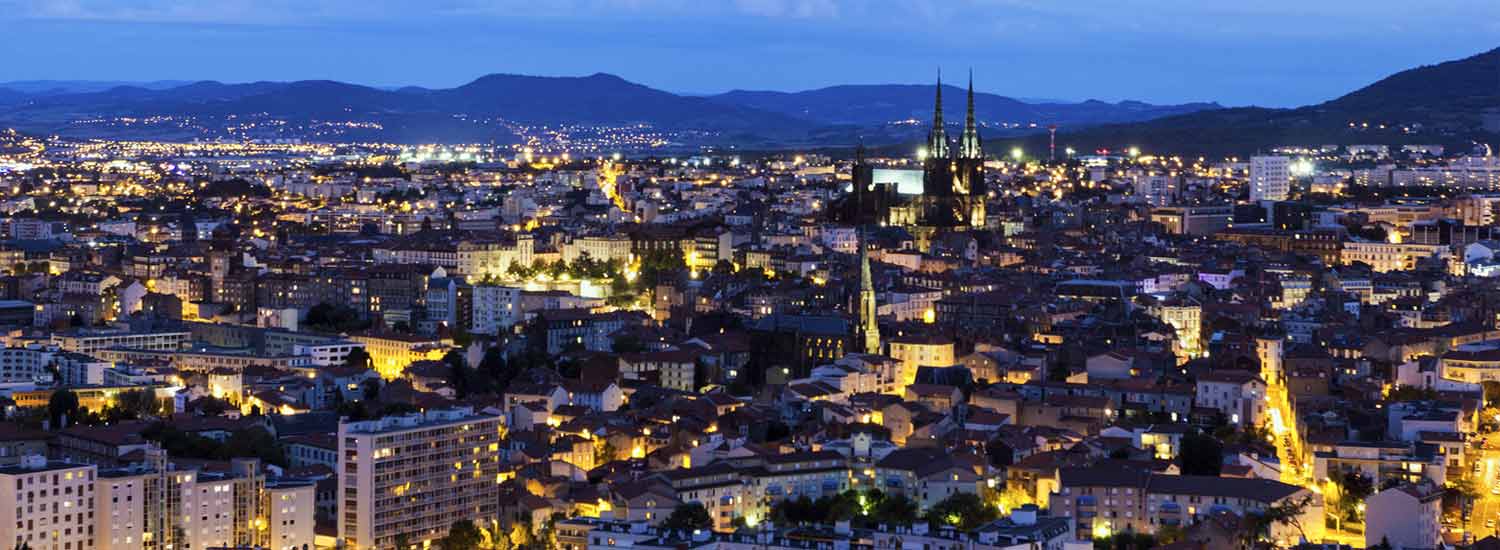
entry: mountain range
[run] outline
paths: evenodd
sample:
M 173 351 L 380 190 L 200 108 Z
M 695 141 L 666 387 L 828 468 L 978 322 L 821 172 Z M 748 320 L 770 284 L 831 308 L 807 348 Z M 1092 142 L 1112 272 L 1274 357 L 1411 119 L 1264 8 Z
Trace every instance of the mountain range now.
M 1465 58 L 1404 70 L 1330 101 L 1296 108 L 1282 109 L 1251 107 L 1206 110 L 1133 123 L 1107 124 L 1059 132 L 1057 142 L 1082 150 L 1136 146 L 1149 150 L 1168 151 L 1178 154 L 1244 154 L 1274 145 L 1381 144 L 1432 143 L 1464 147 L 1475 141 L 1500 140 L 1500 48 Z M 1035 136 L 995 144 L 1001 146 L 1046 147 L 1046 139 Z
M 576 136 L 592 133 L 605 141 L 618 128 L 645 133 L 660 132 L 682 150 L 707 145 L 732 145 L 746 149 L 845 147 L 857 140 L 898 150 L 920 141 L 932 116 L 935 87 L 924 85 L 847 85 L 797 92 L 737 90 L 713 95 L 678 95 L 601 73 L 577 78 L 492 74 L 454 88 L 380 88 L 330 81 L 227 83 L 166 81 L 124 85 L 88 81 L 0 83 L 0 127 L 67 136 L 134 139 L 247 138 L 299 138 L 316 141 L 465 142 L 514 142 L 544 126 Z M 1031 150 L 1046 149 L 1048 125 L 1058 125 L 1057 145 L 1083 151 L 1134 146 L 1180 154 L 1244 154 L 1275 145 L 1315 145 L 1327 143 L 1418 143 L 1461 144 L 1500 137 L 1500 48 L 1463 59 L 1402 71 L 1331 101 L 1297 108 L 1223 107 L 1215 103 L 1155 105 L 1134 101 L 1025 101 L 993 93 L 975 92 L 976 114 L 989 147 L 1000 152 L 1019 145 Z M 952 85 L 942 87 L 945 120 L 955 126 L 963 124 L 966 90 Z
M 773 147 L 848 144 L 858 135 L 875 143 L 900 143 L 926 131 L 920 124 L 931 118 L 934 87 L 915 85 L 840 86 L 801 92 L 736 91 L 706 96 L 672 94 L 603 73 L 580 77 L 546 77 L 506 74 L 490 74 L 458 87 L 445 89 L 410 87 L 387 89 L 330 81 L 262 82 L 232 84 L 208 81 L 169 85 L 71 86 L 32 82 L 16 88 L 0 82 L 0 126 L 78 137 L 139 138 L 213 138 L 221 126 L 241 126 L 241 137 L 294 137 L 317 139 L 336 129 L 338 139 L 376 139 L 413 142 L 502 141 L 516 138 L 517 126 L 643 125 L 669 132 L 686 132 L 703 144 Z M 1217 104 L 1155 105 L 1132 101 L 1109 103 L 1100 101 L 1031 103 L 981 92 L 976 97 L 978 119 L 997 135 L 1018 135 L 1049 124 L 1088 125 L 1137 121 L 1216 108 Z M 947 117 L 956 123 L 963 121 L 963 89 L 945 85 Z M 255 136 L 256 128 L 276 135 Z

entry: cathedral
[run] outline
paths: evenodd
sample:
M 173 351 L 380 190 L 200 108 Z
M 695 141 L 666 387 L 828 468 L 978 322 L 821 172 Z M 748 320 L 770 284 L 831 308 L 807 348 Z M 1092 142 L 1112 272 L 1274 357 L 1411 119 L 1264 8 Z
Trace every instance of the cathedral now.
M 984 156 L 975 114 L 972 75 L 969 82 L 965 126 L 956 144 L 949 140 L 944 121 L 941 78 L 937 85 L 933 121 L 921 155 L 920 190 L 895 180 L 915 180 L 916 174 L 901 174 L 908 171 L 877 169 L 864 163 L 862 151 L 856 156 L 852 188 L 838 214 L 847 223 L 858 225 L 869 224 L 906 227 L 927 234 L 942 230 L 962 230 L 985 225 L 985 201 Z

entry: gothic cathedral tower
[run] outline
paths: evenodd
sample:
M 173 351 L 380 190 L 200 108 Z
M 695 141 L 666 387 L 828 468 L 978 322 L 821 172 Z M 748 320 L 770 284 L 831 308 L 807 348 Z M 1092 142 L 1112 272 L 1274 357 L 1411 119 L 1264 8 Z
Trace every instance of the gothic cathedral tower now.
M 985 201 L 987 191 L 984 178 L 984 154 L 975 114 L 973 81 L 971 70 L 969 80 L 965 126 L 960 141 L 956 169 L 954 188 L 966 210 L 964 217 L 971 228 L 984 227 L 986 215 Z

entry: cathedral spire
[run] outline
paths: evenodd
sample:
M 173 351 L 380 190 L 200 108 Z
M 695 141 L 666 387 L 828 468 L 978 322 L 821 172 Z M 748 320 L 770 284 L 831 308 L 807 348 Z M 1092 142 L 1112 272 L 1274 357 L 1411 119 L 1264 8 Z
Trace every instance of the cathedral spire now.
M 928 137 L 928 158 L 949 158 L 949 145 L 945 130 L 943 115 L 941 70 L 939 71 L 936 90 L 935 105 L 932 127 Z
M 860 275 L 860 285 L 858 293 L 857 334 L 858 339 L 856 343 L 862 353 L 873 354 L 881 354 L 881 345 L 877 317 L 877 309 L 875 293 L 866 240 L 864 226 L 857 226 L 857 236 L 858 256 Z
M 979 159 L 983 158 L 982 146 L 976 120 L 974 104 L 974 91 L 972 73 L 972 68 L 969 74 L 969 80 L 967 100 L 967 111 L 965 125 L 960 141 L 960 149 L 959 154 L 960 158 L 973 159 Z

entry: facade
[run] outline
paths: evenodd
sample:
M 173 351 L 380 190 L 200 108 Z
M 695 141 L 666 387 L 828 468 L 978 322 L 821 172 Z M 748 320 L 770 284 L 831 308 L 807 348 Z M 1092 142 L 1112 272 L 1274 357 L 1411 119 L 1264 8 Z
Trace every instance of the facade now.
M 431 360 L 441 360 L 451 347 L 451 341 L 429 337 L 423 337 L 391 333 L 393 334 L 361 334 L 350 337 L 354 342 L 363 345 L 370 357 L 375 369 L 385 379 L 398 378 L 408 365 L 416 361 Z
M 28 546 L 39 550 L 95 548 L 95 532 L 94 480 L 97 472 L 94 466 L 64 462 L 48 461 L 35 455 L 16 465 L 0 468 L 0 543 L 12 547 Z
M 896 378 L 897 385 L 902 388 L 915 382 L 918 369 L 925 366 L 934 367 L 943 367 L 955 365 L 958 361 L 955 355 L 955 346 L 954 341 L 944 338 L 915 335 L 909 335 L 890 339 L 888 343 L 890 356 L 899 362 L 899 372 Z
M 347 549 L 394 549 L 399 541 L 426 546 L 443 537 L 455 521 L 470 520 L 480 525 L 498 521 L 499 441 L 504 431 L 501 417 L 477 414 L 470 408 L 455 408 L 365 421 L 340 423 L 339 430 L 338 536 Z
M 1441 515 L 1443 490 L 1425 483 L 1421 484 L 1406 484 L 1386 489 L 1370 496 L 1365 499 L 1365 543 L 1368 548 L 1387 542 L 1391 548 L 1439 548 L 1442 544 Z
M 1404 271 L 1414 269 L 1419 260 L 1437 255 L 1446 255 L 1448 247 L 1443 245 L 1411 243 L 1353 242 L 1347 242 L 1343 244 L 1341 259 L 1343 264 L 1363 263 L 1369 265 L 1376 272 Z
M 986 225 L 986 201 L 989 189 L 984 177 L 984 155 L 974 108 L 974 97 L 971 77 L 968 95 L 967 113 L 964 128 L 955 147 L 946 132 L 942 104 L 942 85 L 939 79 L 935 99 L 934 114 L 926 144 L 919 155 L 922 165 L 919 191 L 897 181 L 878 181 L 886 178 L 877 175 L 874 168 L 858 160 L 854 170 L 852 192 L 840 210 L 846 221 L 859 225 L 891 225 L 923 228 L 927 230 L 946 229 L 959 230 Z
M 1059 472 L 1059 489 L 1050 496 L 1048 509 L 1052 514 L 1073 518 L 1078 536 L 1095 538 L 1118 533 L 1136 533 L 1151 534 L 1164 527 L 1185 527 L 1202 521 L 1218 512 L 1230 512 L 1240 516 L 1260 511 L 1277 504 L 1307 500 L 1308 504 L 1300 520 L 1308 538 L 1317 541 L 1323 527 L 1323 506 L 1319 496 L 1305 488 L 1265 479 L 1156 474 L 1125 466 L 1100 466 L 1064 469 Z M 1281 544 L 1294 544 L 1305 534 L 1294 526 L 1277 524 L 1271 527 L 1270 539 Z
M 48 348 L 38 345 L 32 345 L 27 347 L 11 347 L 0 349 L 0 382 L 10 383 L 14 382 L 29 383 L 42 381 L 51 382 L 52 376 L 47 367 L 58 352 L 56 348 Z
M 121 330 L 102 330 L 96 331 L 83 330 L 74 332 L 54 334 L 51 341 L 62 350 L 96 356 L 101 351 L 113 348 L 121 348 L 139 350 L 172 351 L 184 349 L 190 344 L 192 337 L 191 331 L 135 332 Z
M 1266 200 L 1275 201 L 1287 200 L 1290 194 L 1291 172 L 1291 157 L 1270 155 L 1268 156 L 1253 156 L 1250 160 L 1250 170 L 1249 197 L 1252 202 L 1258 202 Z
M 473 290 L 471 331 L 480 334 L 496 334 L 508 330 L 525 319 L 521 304 L 521 288 L 491 285 L 474 285 Z
M 1198 377 L 1194 404 L 1198 407 L 1212 409 L 1222 414 L 1226 421 L 1235 425 L 1260 426 L 1266 411 L 1266 383 L 1252 373 L 1239 371 L 1214 371 Z

